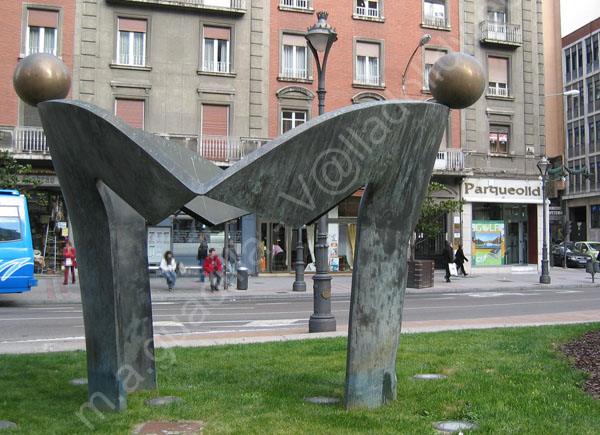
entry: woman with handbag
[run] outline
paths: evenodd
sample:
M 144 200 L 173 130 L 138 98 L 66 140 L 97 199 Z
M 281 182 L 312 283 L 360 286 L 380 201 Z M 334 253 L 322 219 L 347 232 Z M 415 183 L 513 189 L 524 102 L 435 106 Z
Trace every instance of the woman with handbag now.
M 76 283 L 75 273 L 76 263 L 76 252 L 74 248 L 68 240 L 63 251 L 64 265 L 65 270 L 64 279 L 63 285 L 67 285 L 68 281 L 69 269 L 71 270 L 72 284 Z

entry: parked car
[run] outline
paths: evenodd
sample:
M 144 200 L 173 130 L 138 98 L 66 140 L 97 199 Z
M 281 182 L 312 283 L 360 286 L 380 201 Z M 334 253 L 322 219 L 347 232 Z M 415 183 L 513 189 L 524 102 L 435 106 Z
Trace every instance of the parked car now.
M 583 252 L 577 250 L 575 242 L 566 242 L 566 255 L 567 267 L 584 267 L 591 260 L 591 256 Z M 552 254 L 555 266 L 559 266 L 564 267 L 565 255 L 565 241 L 552 247 Z
M 600 242 L 590 241 L 580 241 L 575 243 L 575 250 L 582 252 L 591 256 L 593 260 L 597 260 L 596 259 L 600 250 Z

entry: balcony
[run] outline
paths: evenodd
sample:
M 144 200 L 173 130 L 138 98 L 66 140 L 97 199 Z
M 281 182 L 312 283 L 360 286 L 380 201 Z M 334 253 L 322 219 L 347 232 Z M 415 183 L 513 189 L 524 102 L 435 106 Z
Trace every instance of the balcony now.
M 356 78 L 355 84 L 363 85 L 378 86 L 380 85 L 380 78 L 377 74 L 377 76 L 373 75 L 357 75 Z
M 433 15 L 425 14 L 423 17 L 422 26 L 425 27 L 448 29 L 450 26 L 446 17 L 439 15 Z
M 204 62 L 203 60 L 203 72 L 226 73 L 230 73 L 230 62 L 221 62 L 209 61 L 205 60 Z
M 499 83 L 495 85 L 497 86 L 491 85 L 488 86 L 488 96 L 507 98 L 509 97 L 509 90 L 505 84 L 504 84 Z
M 41 127 L 32 127 L 19 126 L 15 127 L 0 127 L 0 148 L 11 151 L 15 158 L 24 159 L 50 159 L 50 154 L 46 142 L 46 137 Z
M 107 2 L 116 3 L 123 3 L 144 5 L 153 6 L 159 5 L 180 8 L 192 9 L 209 10 L 217 12 L 228 12 L 238 14 L 244 14 L 246 11 L 246 0 L 107 0 Z
M 434 171 L 462 171 L 465 167 L 465 163 L 464 154 L 461 149 L 444 149 L 439 151 L 435 161 L 434 167 Z
M 480 23 L 481 41 L 482 43 L 495 44 L 506 46 L 518 47 L 522 45 L 522 39 L 521 30 L 519 25 L 514 25 L 502 22 L 490 21 L 487 20 Z
M 384 20 L 379 5 L 376 7 L 360 6 L 356 6 L 353 16 L 354 19 L 359 19 L 383 22 Z
M 312 0 L 280 0 L 279 4 L 279 8 L 283 10 L 295 10 L 308 11 L 312 11 Z

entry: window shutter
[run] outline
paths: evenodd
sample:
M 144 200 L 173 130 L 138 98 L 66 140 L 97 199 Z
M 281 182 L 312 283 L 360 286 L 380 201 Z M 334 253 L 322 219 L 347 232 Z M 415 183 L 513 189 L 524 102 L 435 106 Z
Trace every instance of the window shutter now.
M 37 9 L 29 9 L 28 14 L 28 26 L 35 27 L 58 28 L 58 11 L 43 10 Z
M 118 117 L 133 127 L 140 129 L 144 128 L 144 100 L 116 99 L 115 104 L 115 112 L 117 117 Z
M 282 39 L 283 45 L 296 46 L 300 46 L 302 47 L 306 46 L 306 42 L 307 42 L 305 37 L 301 35 L 285 34 L 284 34 Z
M 135 32 L 146 33 L 147 25 L 147 21 L 145 20 L 125 18 L 119 18 L 118 22 L 119 30 L 120 31 Z
M 229 110 L 229 106 L 212 105 L 204 104 L 202 107 L 202 135 L 228 136 Z
M 378 59 L 379 55 L 380 48 L 379 44 L 375 43 L 357 42 L 356 45 L 356 56 L 377 57 Z
M 503 83 L 508 83 L 508 60 L 503 58 L 488 57 L 489 80 L 490 82 Z
M 216 27 L 204 26 L 204 38 L 213 39 L 230 40 L 230 28 Z
M 445 52 L 440 50 L 430 49 L 425 49 L 425 64 L 429 64 L 433 65 L 438 60 L 443 57 L 447 53 Z

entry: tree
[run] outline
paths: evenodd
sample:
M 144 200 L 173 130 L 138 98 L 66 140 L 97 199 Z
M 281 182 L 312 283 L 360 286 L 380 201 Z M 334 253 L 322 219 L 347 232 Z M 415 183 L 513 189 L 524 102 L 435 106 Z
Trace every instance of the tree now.
M 43 205 L 47 204 L 47 196 L 43 193 L 35 190 L 41 183 L 41 181 L 30 176 L 32 169 L 31 164 L 24 165 L 20 163 L 7 151 L 0 151 L 0 189 L 6 189 L 17 190 L 24 195 L 28 200 L 37 202 Z
M 441 219 L 444 214 L 455 212 L 461 210 L 464 200 L 457 200 L 451 199 L 441 200 L 434 197 L 435 193 L 446 189 L 444 185 L 437 182 L 431 181 L 428 186 L 420 217 L 412 235 L 411 240 L 410 253 L 413 260 L 415 260 L 416 246 L 429 240 L 436 237 L 443 232 L 443 227 L 441 223 Z

